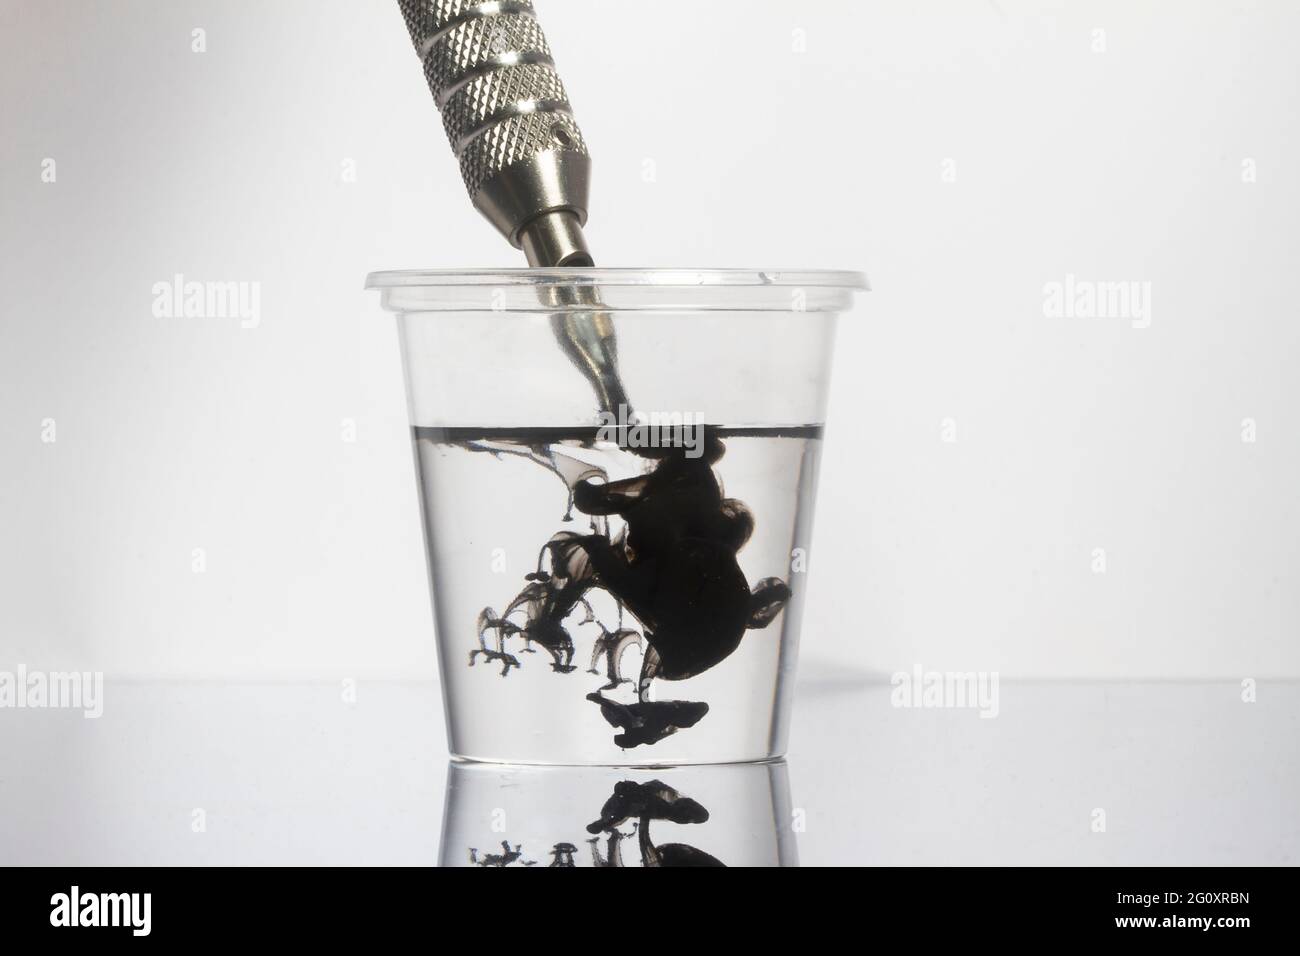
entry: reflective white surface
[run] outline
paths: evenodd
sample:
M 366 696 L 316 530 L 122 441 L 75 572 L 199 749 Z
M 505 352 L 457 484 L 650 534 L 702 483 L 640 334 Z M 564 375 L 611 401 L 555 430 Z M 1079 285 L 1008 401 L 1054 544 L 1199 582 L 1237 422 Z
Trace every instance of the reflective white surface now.
M 1300 846 L 1300 747 L 1300 683 L 1260 683 L 1256 703 L 1244 703 L 1236 683 L 1001 683 L 997 718 L 982 720 L 975 710 L 894 709 L 889 683 L 845 678 L 803 681 L 798 689 L 789 763 L 790 825 L 803 864 L 1295 864 Z M 69 711 L 0 709 L 0 862 L 11 864 L 435 864 L 439 858 L 447 764 L 437 686 L 431 683 L 361 682 L 352 694 L 337 683 L 108 682 L 97 721 Z M 656 839 L 687 840 L 685 827 L 655 824 Z M 690 795 L 691 769 L 674 770 L 673 787 Z M 1105 832 L 1093 832 L 1098 808 L 1105 813 Z M 574 816 L 595 821 L 599 803 Z M 726 821 L 718 804 L 708 807 L 715 821 Z

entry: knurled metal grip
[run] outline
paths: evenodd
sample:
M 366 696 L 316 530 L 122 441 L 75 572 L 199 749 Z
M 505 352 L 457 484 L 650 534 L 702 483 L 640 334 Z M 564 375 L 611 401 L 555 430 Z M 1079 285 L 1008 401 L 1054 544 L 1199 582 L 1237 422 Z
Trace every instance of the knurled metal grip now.
M 590 158 L 530 0 L 398 0 L 463 178 L 472 201 L 515 246 L 527 249 L 530 258 L 573 260 L 572 242 L 585 251 L 579 227 L 586 222 Z M 529 226 L 540 217 L 559 211 L 573 216 L 547 216 L 546 228 Z M 527 227 L 538 236 L 521 235 Z

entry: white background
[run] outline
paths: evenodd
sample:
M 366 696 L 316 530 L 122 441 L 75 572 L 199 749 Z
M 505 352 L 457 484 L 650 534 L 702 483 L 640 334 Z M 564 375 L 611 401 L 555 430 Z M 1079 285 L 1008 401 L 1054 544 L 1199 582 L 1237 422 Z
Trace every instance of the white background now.
M 596 163 L 588 238 L 603 266 L 843 267 L 868 271 L 875 289 L 841 325 L 802 654 L 806 673 L 849 677 L 924 668 L 998 670 L 1005 676 L 1279 677 L 1300 675 L 1300 460 L 1294 366 L 1300 352 L 1293 278 L 1297 256 L 1300 7 L 1287 3 L 819 3 L 542 0 L 540 13 Z M 434 649 L 395 331 L 361 281 L 372 268 L 520 265 L 522 261 L 470 207 L 394 2 L 13 2 L 0 6 L 0 668 L 103 670 L 111 676 L 432 677 Z M 153 317 L 151 287 L 172 277 L 261 282 L 261 324 Z M 1152 324 L 1045 317 L 1043 285 L 1066 277 L 1152 283 Z M 207 52 L 190 52 L 193 28 L 206 30 Z M 56 160 L 57 182 L 41 182 L 43 159 Z M 206 573 L 192 573 L 192 549 L 205 549 Z M 357 423 L 356 443 L 340 440 L 343 418 Z M 57 442 L 40 440 L 46 418 L 57 420 Z M 1256 421 L 1257 441 L 1242 442 L 1244 418 Z M 1093 573 L 1094 548 L 1105 549 L 1106 573 Z M 941 441 L 943 419 L 954 420 L 957 441 Z

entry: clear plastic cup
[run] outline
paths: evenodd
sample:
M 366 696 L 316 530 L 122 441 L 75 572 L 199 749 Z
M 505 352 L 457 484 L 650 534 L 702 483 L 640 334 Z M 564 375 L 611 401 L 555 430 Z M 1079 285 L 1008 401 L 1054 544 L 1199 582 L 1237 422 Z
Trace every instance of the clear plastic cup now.
M 536 269 L 499 271 L 372 273 L 367 282 L 398 317 L 427 550 L 450 750 L 455 758 L 529 764 L 652 766 L 766 760 L 785 753 L 835 323 L 866 281 L 855 273 L 711 270 Z M 620 392 L 608 387 L 615 344 Z

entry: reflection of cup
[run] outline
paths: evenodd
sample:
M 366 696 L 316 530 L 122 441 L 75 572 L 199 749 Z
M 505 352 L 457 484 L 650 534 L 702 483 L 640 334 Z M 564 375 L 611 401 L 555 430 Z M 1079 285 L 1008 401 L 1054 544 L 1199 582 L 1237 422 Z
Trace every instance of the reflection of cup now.
M 634 770 L 609 767 L 518 766 L 454 761 L 449 764 L 440 854 L 441 866 L 797 866 L 787 769 L 784 761 Z
M 462 273 L 378 273 L 368 281 L 398 315 L 432 587 L 450 750 L 457 757 L 531 764 L 654 766 L 763 760 L 784 754 L 835 322 L 863 281 L 850 273 L 545 269 Z M 591 383 L 614 380 L 633 405 L 600 412 Z M 574 345 L 575 330 L 601 330 L 587 351 Z

